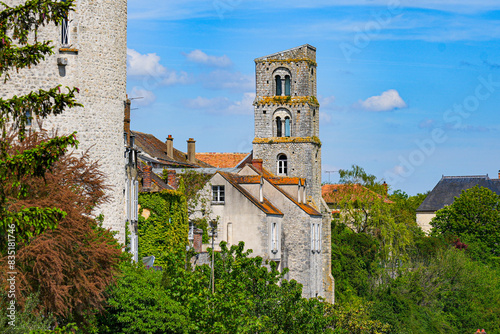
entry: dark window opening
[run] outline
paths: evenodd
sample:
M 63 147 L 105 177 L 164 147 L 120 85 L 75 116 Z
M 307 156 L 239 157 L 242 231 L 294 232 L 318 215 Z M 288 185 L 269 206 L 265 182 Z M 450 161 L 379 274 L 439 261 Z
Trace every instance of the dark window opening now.
M 290 77 L 291 76 L 286 75 L 285 78 L 285 94 L 286 96 L 290 96 L 291 94 Z
M 286 137 L 290 137 L 291 135 L 290 123 L 290 119 L 289 117 L 285 117 L 285 135 Z
M 276 136 L 278 137 L 282 137 L 282 124 L 281 119 L 282 118 L 278 117 L 276 119 Z
M 280 76 L 279 75 L 275 77 L 276 85 L 276 94 L 277 96 L 281 96 L 282 94 L 282 80 Z

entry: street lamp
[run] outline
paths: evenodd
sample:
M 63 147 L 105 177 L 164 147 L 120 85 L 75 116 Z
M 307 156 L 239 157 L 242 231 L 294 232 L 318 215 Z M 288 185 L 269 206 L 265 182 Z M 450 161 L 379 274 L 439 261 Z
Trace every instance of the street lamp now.
M 215 290 L 215 285 L 214 266 L 215 266 L 214 257 L 215 253 L 214 252 L 214 238 L 217 237 L 217 232 L 216 230 L 217 226 L 217 222 L 216 220 L 212 220 L 210 223 L 211 234 L 212 240 L 212 253 L 211 276 L 211 280 L 212 294 L 214 294 Z

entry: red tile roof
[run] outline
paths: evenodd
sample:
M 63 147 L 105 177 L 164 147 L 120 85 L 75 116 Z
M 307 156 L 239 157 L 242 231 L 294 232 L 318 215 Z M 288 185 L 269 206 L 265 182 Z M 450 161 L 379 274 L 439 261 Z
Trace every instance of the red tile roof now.
M 299 178 L 289 177 L 277 177 L 275 176 L 264 168 L 261 171 L 254 166 L 250 164 L 248 166 L 258 173 L 258 174 L 263 176 L 269 182 L 280 192 L 284 195 L 296 205 L 300 207 L 303 211 L 310 215 L 321 216 L 321 214 L 317 210 L 310 206 L 306 204 L 300 203 L 282 189 L 278 185 L 291 184 L 298 184 Z
M 212 152 L 210 153 L 196 153 L 196 159 L 204 162 L 214 167 L 223 168 L 233 168 L 238 166 L 240 162 L 242 162 L 250 153 L 216 153 Z
M 347 198 L 351 198 L 351 201 L 360 200 L 365 200 L 372 201 L 377 198 L 382 200 L 382 196 L 367 188 L 361 185 L 357 184 L 328 184 L 322 186 L 322 196 L 325 201 L 330 204 L 334 204 L 338 203 Z M 384 197 L 384 203 L 393 203 L 393 202 Z
M 222 176 L 238 190 L 244 196 L 260 209 L 267 214 L 279 215 L 283 215 L 283 213 L 269 202 L 265 197 L 262 203 L 254 198 L 249 192 L 239 185 L 233 174 L 228 173 L 224 172 L 217 172 Z

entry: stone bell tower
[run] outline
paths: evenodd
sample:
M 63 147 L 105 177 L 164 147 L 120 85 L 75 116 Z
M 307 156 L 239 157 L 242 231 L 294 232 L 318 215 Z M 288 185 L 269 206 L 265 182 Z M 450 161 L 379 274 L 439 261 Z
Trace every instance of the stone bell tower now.
M 43 122 L 44 128 L 58 129 L 59 134 L 67 134 L 77 131 L 77 138 L 80 142 L 79 151 L 89 150 L 92 159 L 99 161 L 101 171 L 106 175 L 105 183 L 111 187 L 107 192 L 109 202 L 95 209 L 96 214 L 102 213 L 104 217 L 104 226 L 118 232 L 117 237 L 119 241 L 125 242 L 125 175 L 123 122 L 126 95 L 127 0 L 79 0 L 74 2 L 76 8 L 60 26 L 50 25 L 41 28 L 38 35 L 38 40 L 51 40 L 54 47 L 54 55 L 47 57 L 44 61 L 30 69 L 22 69 L 19 73 L 11 72 L 11 80 L 0 86 L 0 96 L 9 98 L 14 95 L 26 94 L 33 90 L 52 88 L 60 84 L 63 92 L 66 86 L 79 88 L 80 92 L 75 99 L 85 107 L 67 110 L 60 115 L 49 118 Z M 3 0 L 9 6 L 16 6 L 26 2 L 22 0 Z
M 317 99 L 316 74 L 316 47 L 306 44 L 298 47 L 255 59 L 256 67 L 256 98 L 254 103 L 255 109 L 255 138 L 253 142 L 253 151 L 254 159 L 263 159 L 263 167 L 277 175 L 306 178 L 307 198 L 314 207 L 320 208 L 321 190 L 321 143 L 319 139 L 319 104 Z

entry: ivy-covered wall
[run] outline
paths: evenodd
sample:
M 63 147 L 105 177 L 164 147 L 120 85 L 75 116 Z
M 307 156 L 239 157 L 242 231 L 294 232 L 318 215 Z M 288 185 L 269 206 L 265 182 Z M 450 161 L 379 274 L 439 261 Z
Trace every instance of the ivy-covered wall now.
M 162 266 L 166 265 L 169 258 L 171 259 L 185 253 L 185 248 L 188 243 L 188 234 L 189 228 L 186 198 L 182 191 L 168 190 L 155 193 L 143 193 L 139 194 L 139 203 L 140 207 L 139 214 L 138 234 L 139 238 L 139 259 L 146 256 L 155 255 L 155 266 Z

